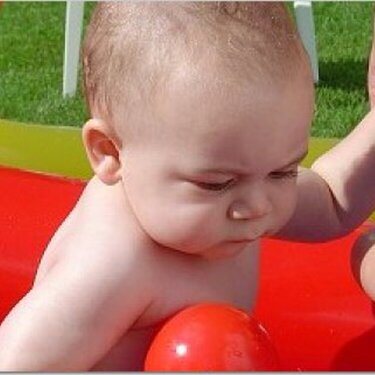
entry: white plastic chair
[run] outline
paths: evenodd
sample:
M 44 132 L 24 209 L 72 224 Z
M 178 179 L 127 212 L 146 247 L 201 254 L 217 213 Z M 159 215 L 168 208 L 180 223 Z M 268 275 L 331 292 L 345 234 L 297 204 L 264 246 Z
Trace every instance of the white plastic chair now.
M 77 86 L 79 57 L 80 53 L 80 45 L 82 29 L 84 6 L 84 1 L 80 0 L 68 0 L 66 3 L 66 12 L 65 35 L 64 65 L 63 72 L 63 96 L 66 97 L 75 95 Z
M 84 0 L 67 0 L 66 5 L 65 45 L 63 83 L 63 96 L 66 97 L 75 95 L 77 86 L 78 68 L 81 36 L 84 7 Z M 319 78 L 318 61 L 315 40 L 315 33 L 311 0 L 299 0 L 294 2 L 294 7 L 296 18 L 297 27 L 304 45 L 309 55 L 313 73 L 314 81 L 318 82 Z
M 294 9 L 296 18 L 296 22 L 298 30 L 305 48 L 309 56 L 314 80 L 317 83 L 319 80 L 319 74 L 318 59 L 316 47 L 315 36 L 315 31 L 312 8 L 312 4 L 310 0 L 298 0 L 294 2 Z

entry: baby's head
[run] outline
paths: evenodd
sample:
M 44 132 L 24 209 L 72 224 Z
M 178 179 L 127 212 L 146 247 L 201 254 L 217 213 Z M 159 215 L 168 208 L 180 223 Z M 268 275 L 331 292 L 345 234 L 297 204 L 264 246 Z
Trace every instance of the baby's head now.
M 83 138 L 94 173 L 106 184 L 121 182 L 134 212 L 144 230 L 156 241 L 168 247 L 191 253 L 199 252 L 208 256 L 233 253 L 244 247 L 246 243 L 262 235 L 276 232 L 289 219 L 295 204 L 295 174 L 298 163 L 306 152 L 313 105 L 313 85 L 308 59 L 284 5 L 272 2 L 228 3 L 206 2 L 130 2 L 108 2 L 98 5 L 88 30 L 83 53 L 86 97 L 92 119 L 83 127 Z

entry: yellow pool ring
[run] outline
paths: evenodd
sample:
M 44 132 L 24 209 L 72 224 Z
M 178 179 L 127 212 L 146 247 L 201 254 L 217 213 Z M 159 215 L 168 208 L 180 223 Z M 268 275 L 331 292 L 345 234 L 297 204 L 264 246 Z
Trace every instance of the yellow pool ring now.
M 49 174 L 59 175 L 68 177 L 88 179 L 92 174 L 91 169 L 87 161 L 81 140 L 80 129 L 71 127 L 31 124 L 27 124 L 0 119 L 0 165 L 41 172 Z M 334 144 L 338 142 L 338 139 L 331 139 L 311 138 L 310 143 L 309 152 L 302 165 L 309 166 L 321 154 L 331 148 Z
M 81 179 L 88 180 L 92 175 L 92 171 L 86 157 L 84 149 L 81 140 L 80 128 L 32 124 L 27 124 L 0 119 L 0 165 L 49 174 Z M 308 154 L 301 164 L 308 168 L 317 157 L 328 150 L 339 141 L 339 139 L 310 137 L 309 150 Z M 375 211 L 370 217 L 375 221 Z

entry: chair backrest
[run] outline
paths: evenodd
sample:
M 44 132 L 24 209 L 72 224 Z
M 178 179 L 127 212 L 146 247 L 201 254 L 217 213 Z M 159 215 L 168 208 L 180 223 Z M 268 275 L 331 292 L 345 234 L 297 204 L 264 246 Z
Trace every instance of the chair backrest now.
M 66 12 L 65 35 L 64 65 L 63 74 L 63 96 L 66 97 L 75 95 L 77 85 L 79 62 L 80 46 L 84 8 L 84 1 L 80 0 L 68 0 L 66 3 Z

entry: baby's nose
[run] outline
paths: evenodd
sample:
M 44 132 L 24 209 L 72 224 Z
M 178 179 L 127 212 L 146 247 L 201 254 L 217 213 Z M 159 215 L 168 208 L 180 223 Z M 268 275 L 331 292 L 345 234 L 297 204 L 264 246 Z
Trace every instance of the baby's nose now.
M 252 220 L 261 218 L 265 216 L 270 213 L 271 209 L 270 202 L 266 199 L 262 198 L 251 202 L 243 200 L 234 202 L 229 206 L 228 212 L 228 217 L 233 220 Z

